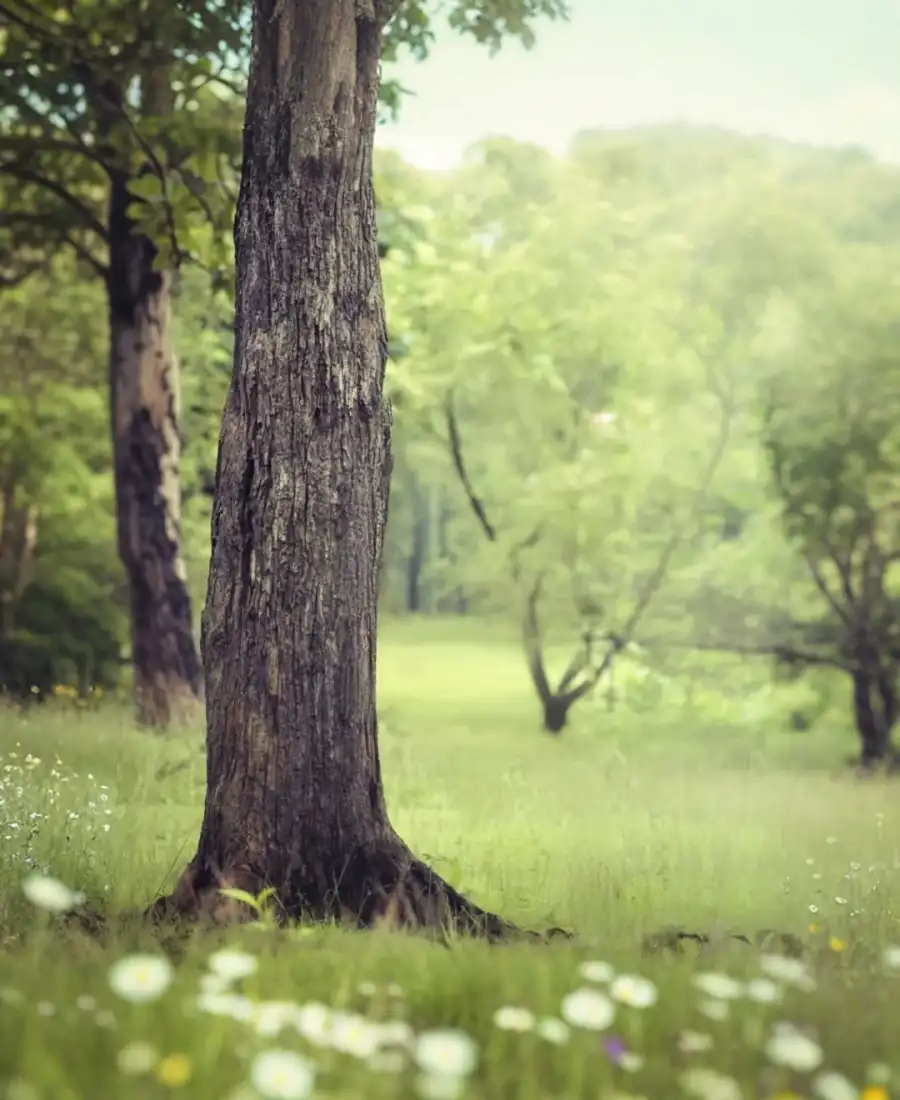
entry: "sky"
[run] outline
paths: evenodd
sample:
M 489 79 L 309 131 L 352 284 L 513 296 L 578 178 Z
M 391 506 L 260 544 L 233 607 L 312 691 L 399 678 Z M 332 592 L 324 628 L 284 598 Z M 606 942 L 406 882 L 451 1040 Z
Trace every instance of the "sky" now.
M 569 23 L 540 22 L 532 51 L 510 42 L 492 59 L 484 48 L 440 25 L 431 55 L 423 64 L 404 59 L 387 73 L 416 94 L 404 99 L 399 120 L 379 128 L 378 145 L 399 149 L 406 159 L 424 168 L 452 168 L 467 147 L 483 137 L 503 135 L 538 143 L 560 153 L 578 130 L 677 121 L 713 125 L 818 144 L 863 146 L 885 160 L 900 162 L 900 0 L 571 0 Z

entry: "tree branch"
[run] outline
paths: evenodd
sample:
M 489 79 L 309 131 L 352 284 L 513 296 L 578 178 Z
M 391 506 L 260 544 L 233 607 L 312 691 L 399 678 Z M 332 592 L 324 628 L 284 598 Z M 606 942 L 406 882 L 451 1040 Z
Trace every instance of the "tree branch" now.
M 30 183 L 51 193 L 79 215 L 85 226 L 98 235 L 104 242 L 108 243 L 107 229 L 91 210 L 78 199 L 63 185 L 57 182 L 14 162 L 0 163 L 0 174 L 7 174 L 26 183 Z
M 467 498 L 469 504 L 481 527 L 483 532 L 489 541 L 497 542 L 496 530 L 488 518 L 483 503 L 474 490 L 463 458 L 461 440 L 453 402 L 452 392 L 448 392 L 445 402 L 445 416 L 454 467 Z

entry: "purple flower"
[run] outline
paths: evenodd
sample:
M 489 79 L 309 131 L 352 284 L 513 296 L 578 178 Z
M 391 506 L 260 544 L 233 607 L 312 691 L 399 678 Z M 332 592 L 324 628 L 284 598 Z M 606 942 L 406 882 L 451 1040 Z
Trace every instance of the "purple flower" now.
M 618 1036 L 609 1036 L 604 1039 L 603 1045 L 608 1058 L 615 1065 L 619 1065 L 626 1052 L 626 1047 L 623 1039 Z

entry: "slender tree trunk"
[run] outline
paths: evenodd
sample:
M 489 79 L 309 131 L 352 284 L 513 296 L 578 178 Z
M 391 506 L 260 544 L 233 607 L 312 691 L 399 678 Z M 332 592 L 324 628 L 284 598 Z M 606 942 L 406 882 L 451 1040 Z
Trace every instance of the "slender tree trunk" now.
M 857 668 L 853 673 L 853 702 L 855 719 L 861 744 L 860 766 L 864 769 L 873 769 L 888 760 L 891 754 L 890 730 L 879 707 L 873 703 L 873 692 L 877 687 L 875 680 L 867 669 Z
M 412 502 L 412 535 L 410 551 L 406 565 L 406 609 L 408 613 L 417 613 L 422 610 L 422 574 L 428 547 L 428 512 L 419 487 L 412 476 L 410 483 Z
M 177 415 L 178 377 L 171 341 L 171 274 L 152 269 L 157 250 L 149 240 L 133 232 L 128 212 L 127 176 L 115 173 L 111 186 L 109 212 L 109 274 L 107 283 L 110 332 L 110 389 L 119 554 L 126 572 L 130 598 L 132 658 L 137 719 L 144 726 L 160 728 L 195 717 L 202 694 L 201 668 L 193 634 L 191 606 L 180 544 L 179 436 Z
M 437 926 L 449 922 L 464 930 L 502 936 L 511 927 L 462 898 L 413 856 L 391 827 L 383 798 L 375 707 L 377 575 L 385 528 L 390 468 L 389 411 L 382 398 L 386 342 L 375 227 L 372 158 L 383 15 L 357 0 L 256 0 L 241 187 L 236 225 L 237 309 L 234 372 L 221 427 L 212 530 L 212 558 L 202 635 L 207 684 L 207 794 L 198 850 L 172 897 L 158 907 L 233 919 L 236 915 L 217 893 L 223 883 L 254 891 L 274 886 L 284 915 Z

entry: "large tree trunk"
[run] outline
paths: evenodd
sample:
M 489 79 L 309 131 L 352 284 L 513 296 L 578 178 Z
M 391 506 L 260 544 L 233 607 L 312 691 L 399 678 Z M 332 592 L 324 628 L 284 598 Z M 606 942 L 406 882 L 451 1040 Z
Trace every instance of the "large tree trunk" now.
M 462 899 L 410 853 L 391 827 L 383 798 L 375 706 L 377 575 L 385 527 L 390 468 L 389 410 L 382 399 L 386 338 L 375 228 L 372 158 L 383 15 L 352 0 L 255 0 L 242 177 L 235 234 L 237 278 L 234 370 L 221 428 L 212 529 L 212 558 L 202 636 L 207 692 L 207 795 L 197 854 L 163 911 L 198 911 L 229 920 L 231 906 L 216 895 L 222 883 L 253 891 L 272 886 L 285 916 L 436 926 L 449 922 L 464 930 L 502 936 L 511 926 Z
M 177 418 L 178 376 L 171 341 L 171 274 L 152 269 L 157 250 L 147 238 L 135 233 L 128 215 L 127 177 L 117 173 L 112 179 L 109 210 L 109 273 L 107 282 L 110 331 L 110 387 L 119 555 L 125 568 L 130 596 L 132 658 L 137 721 L 149 727 L 160 728 L 195 717 L 202 694 L 201 667 L 193 635 L 191 607 L 180 543 L 179 435 Z

